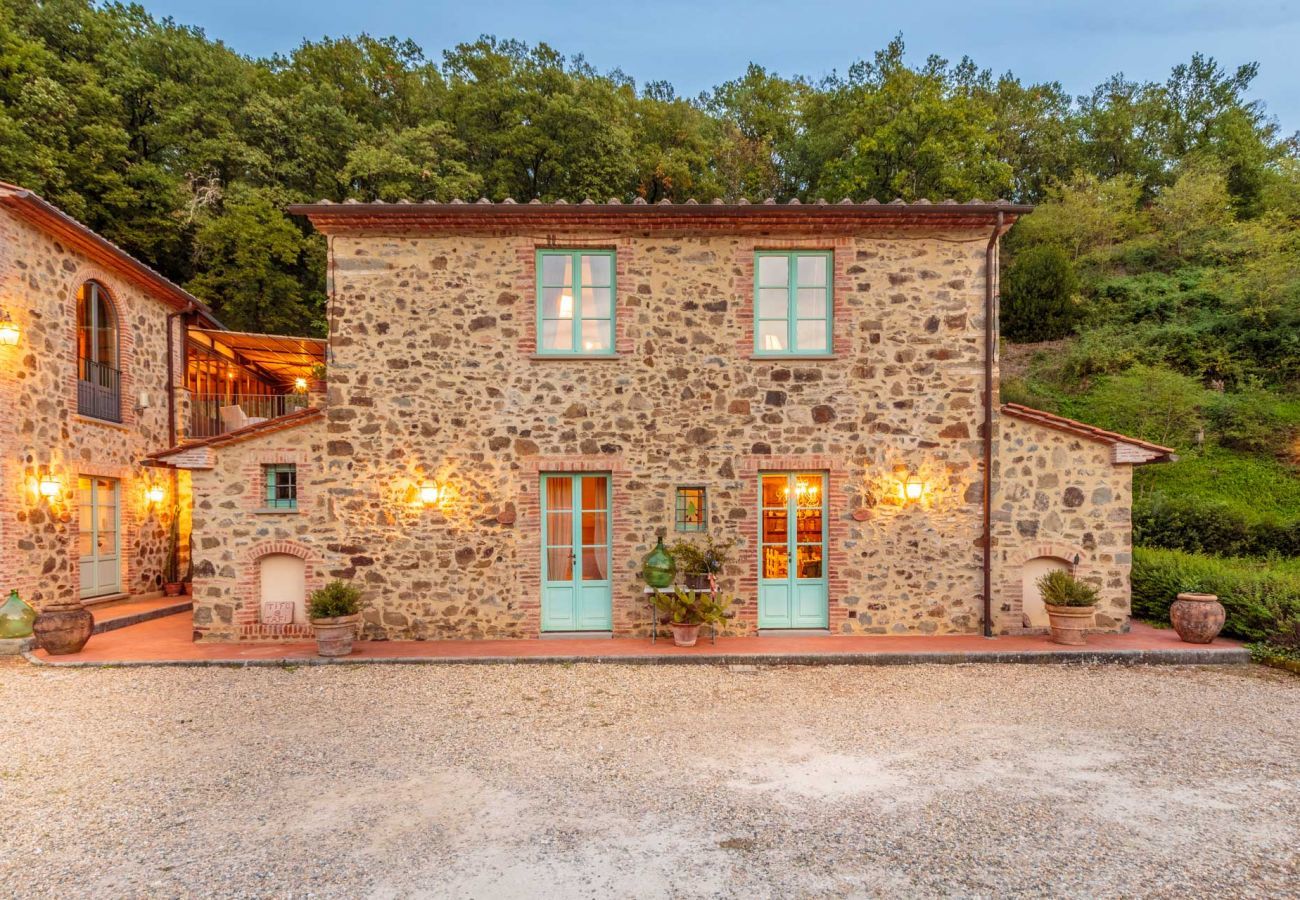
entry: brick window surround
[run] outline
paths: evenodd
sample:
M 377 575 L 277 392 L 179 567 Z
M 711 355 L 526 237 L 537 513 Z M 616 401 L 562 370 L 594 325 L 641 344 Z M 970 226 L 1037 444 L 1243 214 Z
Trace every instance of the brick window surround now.
M 635 256 L 635 244 L 632 237 L 623 237 L 613 240 L 557 239 L 545 242 L 529 237 L 523 237 L 515 245 L 515 292 L 522 301 L 520 305 L 522 324 L 517 350 L 525 358 L 561 361 L 615 359 L 635 353 L 634 343 L 627 335 L 628 310 L 620 304 L 620 296 L 630 282 L 630 266 Z M 613 280 L 614 284 L 613 309 L 614 324 L 613 353 L 586 354 L 539 354 L 539 336 L 537 332 L 537 309 L 538 261 L 541 251 L 560 251 L 564 250 L 580 251 L 585 250 L 611 251 L 614 255 Z

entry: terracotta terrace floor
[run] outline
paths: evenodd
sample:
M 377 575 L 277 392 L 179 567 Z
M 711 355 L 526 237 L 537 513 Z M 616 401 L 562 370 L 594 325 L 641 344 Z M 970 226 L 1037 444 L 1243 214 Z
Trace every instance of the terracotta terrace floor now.
M 1041 636 L 1011 636 L 988 639 L 978 636 L 806 636 L 720 637 L 715 645 L 703 636 L 695 648 L 679 648 L 663 637 L 653 645 L 648 638 L 507 640 L 358 641 L 352 656 L 326 661 L 316 655 L 314 642 L 264 643 L 193 643 L 189 613 L 180 613 L 94 635 L 80 653 L 52 658 L 41 649 L 30 655 L 34 662 L 58 665 L 265 665 L 325 663 L 467 663 L 599 661 L 657 663 L 687 662 L 710 663 L 862 664 L 994 662 L 1088 662 L 1095 661 L 1182 664 L 1224 664 L 1248 662 L 1250 653 L 1238 643 L 1221 638 L 1208 646 L 1182 643 L 1172 629 L 1158 629 L 1136 622 L 1128 635 L 1092 635 L 1086 648 L 1062 647 Z

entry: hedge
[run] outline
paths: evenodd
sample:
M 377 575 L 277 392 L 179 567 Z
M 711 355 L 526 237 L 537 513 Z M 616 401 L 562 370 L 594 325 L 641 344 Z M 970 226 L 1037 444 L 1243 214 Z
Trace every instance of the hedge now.
M 1300 622 L 1300 571 L 1270 567 L 1267 561 L 1215 557 L 1165 549 L 1135 548 L 1131 576 L 1133 614 L 1142 618 L 1167 621 L 1169 607 L 1179 592 L 1198 591 L 1217 594 L 1227 613 L 1224 635 L 1252 642 L 1268 641 Z
M 1231 557 L 1300 556 L 1300 520 L 1285 520 L 1268 516 L 1249 516 L 1239 509 L 1224 503 L 1195 498 L 1173 498 L 1157 495 L 1135 505 L 1133 511 L 1133 540 L 1138 545 Z

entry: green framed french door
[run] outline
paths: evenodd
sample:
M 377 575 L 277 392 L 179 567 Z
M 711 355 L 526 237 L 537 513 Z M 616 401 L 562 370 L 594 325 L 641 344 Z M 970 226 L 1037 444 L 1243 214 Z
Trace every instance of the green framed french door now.
M 826 477 L 825 473 L 768 472 L 760 474 L 760 568 L 758 610 L 759 629 L 828 628 Z
M 114 479 L 81 475 L 78 479 L 80 597 L 84 599 L 120 593 L 121 587 L 120 482 Z
M 609 631 L 612 627 L 611 528 L 611 478 L 605 473 L 543 474 L 541 483 L 542 555 L 542 609 L 541 626 L 543 631 Z

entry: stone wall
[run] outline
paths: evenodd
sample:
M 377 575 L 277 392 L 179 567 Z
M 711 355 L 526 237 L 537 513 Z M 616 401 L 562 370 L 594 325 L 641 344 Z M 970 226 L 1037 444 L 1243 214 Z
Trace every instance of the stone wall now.
M 373 604 L 369 633 L 394 637 L 534 637 L 540 629 L 537 495 L 540 473 L 572 466 L 614 473 L 614 629 L 634 633 L 647 622 L 637 572 L 657 527 L 672 529 L 675 486 L 705 485 L 712 533 L 738 542 L 723 585 L 739 597 L 731 631 L 752 632 L 756 626 L 757 474 L 765 468 L 828 471 L 830 490 L 830 624 L 835 633 L 972 633 L 980 628 L 982 309 L 985 230 L 949 233 L 859 233 L 793 241 L 732 234 L 377 236 L 335 235 L 330 383 L 325 463 L 340 539 L 335 545 Z M 535 358 L 535 250 L 547 246 L 617 250 L 617 358 L 574 360 Z M 834 251 L 834 357 L 781 360 L 752 358 L 754 251 L 795 248 Z M 414 504 L 415 487 L 426 478 L 446 483 L 449 497 L 438 509 Z M 921 472 L 930 490 L 919 504 L 899 501 L 898 483 L 908 472 Z
M 1112 446 L 1009 416 L 1000 416 L 996 476 L 998 486 L 993 513 L 995 587 L 1001 585 L 1000 600 L 995 609 L 995 622 L 1000 633 L 1016 633 L 1026 630 L 1022 607 L 1022 565 L 1035 557 L 1053 557 L 1070 563 L 1075 575 L 1099 588 L 1102 600 L 1095 620 L 1099 630 L 1128 631 L 1130 607 L 1132 467 L 1112 462 Z
M 195 633 L 201 639 L 224 640 L 271 639 L 302 639 L 312 634 L 305 620 L 283 626 L 261 622 L 259 561 L 269 554 L 289 554 L 305 560 L 308 592 L 324 584 L 330 569 L 346 578 L 348 561 L 326 549 L 333 541 L 329 506 L 321 465 L 324 454 L 324 421 L 317 417 L 291 428 L 266 433 L 223 446 L 211 457 L 214 467 L 189 471 L 193 489 L 194 580 L 193 587 Z M 297 465 L 298 500 L 296 510 L 266 509 L 263 465 L 290 463 Z
M 0 396 L 5 400 L 0 422 L 0 588 L 16 587 L 33 607 L 79 597 L 77 475 L 109 476 L 121 481 L 123 591 L 137 594 L 158 589 L 166 557 L 173 476 L 141 467 L 143 455 L 167 446 L 167 318 L 170 308 L 124 278 L 93 263 L 6 209 L 0 212 L 0 301 L 23 329 L 17 347 L 0 347 Z M 93 278 L 107 289 L 118 316 L 120 340 L 122 423 L 109 423 L 77 414 L 76 294 L 81 285 Z M 60 495 L 47 502 L 37 491 L 38 478 L 47 471 L 60 479 Z M 157 509 L 146 500 L 146 489 L 157 481 L 167 486 L 168 499 Z M 134 407 L 141 392 L 147 392 L 151 406 L 138 412 Z

